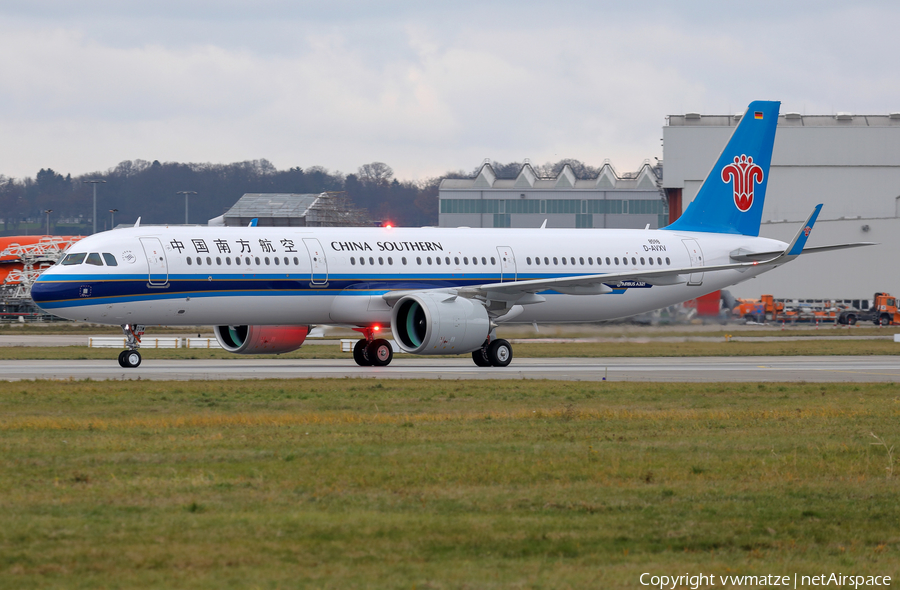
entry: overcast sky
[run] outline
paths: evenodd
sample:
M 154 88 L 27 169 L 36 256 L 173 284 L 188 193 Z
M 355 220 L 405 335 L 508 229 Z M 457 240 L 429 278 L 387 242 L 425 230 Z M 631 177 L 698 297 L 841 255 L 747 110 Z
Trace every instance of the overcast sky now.
M 302 1 L 157 0 L 153 2 L 0 0 L 0 174 L 21 178 L 47 167 L 74 175 L 110 169 L 123 159 L 221 163 L 266 158 L 280 169 L 318 165 L 347 173 L 370 161 L 386 161 L 401 179 L 427 178 L 451 170 L 476 168 L 485 157 L 504 162 L 529 158 L 537 164 L 569 157 L 599 166 L 607 157 L 620 172 L 637 170 L 644 159 L 662 158 L 661 136 L 666 115 L 694 111 L 713 114 L 740 112 L 753 99 L 782 100 L 782 112 L 879 114 L 900 111 L 900 67 L 896 66 L 899 2 L 608 2 L 467 1 Z

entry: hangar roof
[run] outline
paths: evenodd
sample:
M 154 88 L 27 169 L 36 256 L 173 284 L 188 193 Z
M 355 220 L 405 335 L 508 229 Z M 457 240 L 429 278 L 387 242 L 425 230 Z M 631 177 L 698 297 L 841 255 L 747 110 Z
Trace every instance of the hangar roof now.
M 225 219 L 234 218 L 298 218 L 305 217 L 310 208 L 319 200 L 320 194 L 251 193 L 246 193 L 224 215 Z

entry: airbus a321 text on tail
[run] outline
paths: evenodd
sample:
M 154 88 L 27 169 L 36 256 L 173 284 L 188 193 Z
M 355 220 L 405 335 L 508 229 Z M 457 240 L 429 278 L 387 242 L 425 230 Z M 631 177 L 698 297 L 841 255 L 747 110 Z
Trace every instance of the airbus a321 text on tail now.
M 139 338 L 145 325 L 212 325 L 221 347 L 236 354 L 281 353 L 299 349 L 313 325 L 347 325 L 363 333 L 353 352 L 358 365 L 389 365 L 393 346 L 379 335 L 388 325 L 398 346 L 407 353 L 426 355 L 470 354 L 478 366 L 507 366 L 514 355 L 510 343 L 496 337 L 496 327 L 509 322 L 589 322 L 624 317 L 678 303 L 749 279 L 800 256 L 821 207 L 817 206 L 790 244 L 758 236 L 780 103 L 758 101 L 750 105 L 692 204 L 674 224 L 658 230 L 587 229 L 339 228 L 142 226 L 99 233 L 77 242 L 59 264 L 44 273 L 32 287 L 34 302 L 47 312 L 74 320 L 121 325 L 129 343 L 118 359 L 123 368 L 140 365 Z M 854 246 L 848 243 L 819 250 Z

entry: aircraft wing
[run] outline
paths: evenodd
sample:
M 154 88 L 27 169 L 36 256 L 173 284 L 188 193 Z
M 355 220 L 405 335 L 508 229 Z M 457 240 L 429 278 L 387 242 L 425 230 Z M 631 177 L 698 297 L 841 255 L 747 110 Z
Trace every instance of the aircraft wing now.
M 821 203 L 814 210 L 784 251 L 771 253 L 768 257 L 758 260 L 741 261 L 732 264 L 660 269 L 637 269 L 621 272 L 493 283 L 455 288 L 444 288 L 438 289 L 452 295 L 508 302 L 508 305 L 538 303 L 545 300 L 537 293 L 550 290 L 573 295 L 594 295 L 613 292 L 617 288 L 649 285 L 672 285 L 686 283 L 690 274 L 730 270 L 749 269 L 758 266 L 776 266 L 792 260 L 801 254 L 821 208 Z M 411 291 L 393 291 L 382 296 L 391 306 Z
M 633 270 L 624 272 L 530 280 L 505 282 L 458 288 L 456 294 L 466 297 L 484 296 L 490 299 L 505 300 L 515 300 L 522 296 L 548 290 L 571 294 L 593 295 L 613 292 L 615 288 L 649 285 L 673 285 L 687 282 L 689 274 L 746 268 L 773 263 L 774 259 L 770 261 L 738 263 L 735 264 L 652 270 Z
M 782 253 L 773 251 L 765 252 L 752 252 L 741 249 L 731 253 L 730 256 L 733 260 L 744 262 L 759 261 L 769 259 Z M 871 242 L 856 242 L 854 243 L 848 243 L 814 247 L 805 247 L 801 253 L 807 254 L 860 247 L 877 245 L 877 243 Z

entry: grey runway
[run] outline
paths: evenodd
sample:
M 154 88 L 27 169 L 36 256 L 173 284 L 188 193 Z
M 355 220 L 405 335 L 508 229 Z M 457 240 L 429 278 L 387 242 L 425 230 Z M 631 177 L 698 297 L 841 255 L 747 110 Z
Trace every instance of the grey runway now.
M 600 359 L 568 358 L 518 358 L 507 368 L 478 368 L 467 358 L 395 358 L 390 367 L 358 367 L 350 360 L 249 359 L 244 357 L 224 360 L 147 360 L 138 369 L 121 369 L 114 360 L 32 360 L 0 361 L 0 380 L 66 379 L 129 380 L 309 379 L 315 378 L 438 379 L 453 380 L 476 379 L 542 379 L 578 381 L 711 382 L 887 382 L 900 381 L 900 358 L 889 356 L 822 356 L 818 357 L 655 357 Z

